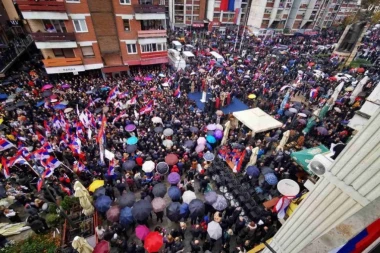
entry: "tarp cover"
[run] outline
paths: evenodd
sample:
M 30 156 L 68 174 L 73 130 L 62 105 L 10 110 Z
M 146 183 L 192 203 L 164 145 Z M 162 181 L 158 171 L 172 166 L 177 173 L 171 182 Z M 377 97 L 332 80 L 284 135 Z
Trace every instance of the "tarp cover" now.
M 280 121 L 278 121 L 268 114 L 263 111 L 259 108 L 253 108 L 255 109 L 250 109 L 242 111 L 234 112 L 233 115 L 234 116 L 241 122 L 255 133 L 265 132 L 266 131 L 279 128 L 283 125 Z

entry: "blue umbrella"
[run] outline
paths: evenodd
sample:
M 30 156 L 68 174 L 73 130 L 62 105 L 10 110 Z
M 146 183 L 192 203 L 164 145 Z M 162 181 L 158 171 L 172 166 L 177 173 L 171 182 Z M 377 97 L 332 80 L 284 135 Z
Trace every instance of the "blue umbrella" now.
M 260 170 L 255 166 L 249 166 L 246 171 L 246 173 L 248 176 L 259 177 L 260 173 Z
M 186 217 L 189 213 L 189 205 L 186 203 L 182 203 L 180 207 L 180 214 L 182 217 Z
M 57 105 L 53 107 L 55 110 L 62 110 L 66 108 L 66 105 L 60 104 Z
M 125 207 L 121 210 L 119 218 L 119 223 L 122 225 L 126 226 L 131 224 L 135 221 L 134 220 L 132 213 L 132 209 L 129 207 Z
M 41 102 L 37 102 L 36 107 L 39 107 L 43 105 L 44 103 L 44 101 L 39 101 Z
M 6 94 L 0 94 L 0 99 L 2 99 L 3 100 L 8 98 L 8 95 Z
M 216 142 L 216 141 L 215 137 L 211 135 L 207 135 L 206 138 L 207 142 L 211 143 L 212 144 Z
M 168 193 L 169 197 L 173 200 L 171 201 L 179 200 L 181 197 L 181 191 L 178 187 L 174 186 L 171 186 L 168 191 Z
M 270 185 L 276 185 L 278 181 L 277 177 L 274 175 L 276 174 L 270 173 L 266 174 L 264 176 L 266 182 Z
M 127 144 L 129 145 L 133 145 L 137 143 L 138 142 L 138 138 L 134 136 L 127 139 Z
M 105 195 L 103 195 L 96 199 L 95 206 L 95 207 L 99 212 L 104 213 L 109 209 L 112 202 L 111 198 L 109 196 Z
M 243 73 L 245 71 L 240 69 L 236 72 L 241 73 Z

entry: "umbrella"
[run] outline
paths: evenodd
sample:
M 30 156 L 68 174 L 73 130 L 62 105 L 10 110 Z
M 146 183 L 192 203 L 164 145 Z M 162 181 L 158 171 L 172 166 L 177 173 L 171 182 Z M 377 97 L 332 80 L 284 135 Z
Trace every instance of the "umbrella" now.
M 216 139 L 221 140 L 223 137 L 223 131 L 218 129 L 218 130 L 215 131 L 214 136 Z
M 202 144 L 205 145 L 207 141 L 206 142 L 206 138 L 202 137 L 199 137 L 197 141 L 197 144 L 200 145 Z
M 165 76 L 162 72 L 161 74 L 160 72 L 159 77 L 165 77 Z
M 63 101 L 58 104 L 67 105 L 70 103 L 67 101 Z
M 108 241 L 104 240 L 103 240 L 96 244 L 96 245 L 93 251 L 93 253 L 106 253 L 110 252 L 110 243 Z
M 256 95 L 254 94 L 249 94 L 248 97 L 250 99 L 255 99 L 256 97 Z
M 163 132 L 164 136 L 172 136 L 174 132 L 171 128 L 166 128 Z
M 144 240 L 146 237 L 150 232 L 149 228 L 144 225 L 138 225 L 135 229 L 136 237 L 140 239 L 140 240 Z
M 285 116 L 289 117 L 293 115 L 294 114 L 290 111 L 289 110 L 285 111 L 284 115 L 285 113 Z
M 168 154 L 165 158 L 165 162 L 169 165 L 174 165 L 178 163 L 178 159 L 177 155 L 173 154 Z
M 152 205 L 154 213 L 155 212 L 161 212 L 165 210 L 166 204 L 165 200 L 163 198 L 159 197 L 155 197 L 152 201 Z
M 274 173 L 267 173 L 269 174 L 265 174 L 264 177 L 265 181 L 270 185 L 276 185 L 278 181 L 278 180 Z
M 163 162 L 159 162 L 156 167 L 156 171 L 161 175 L 163 175 L 167 173 L 168 173 L 169 169 L 169 165 L 167 163 Z
M 123 207 L 125 208 L 121 209 L 119 219 L 119 223 L 125 226 L 132 224 L 134 221 L 134 219 L 132 213 L 132 209 L 129 207 Z
M 163 245 L 163 236 L 158 232 L 151 232 L 145 237 L 144 244 L 144 248 L 150 253 L 159 252 L 159 251 Z
M 172 202 L 166 209 L 166 214 L 169 219 L 174 222 L 178 222 L 181 218 L 180 212 L 181 206 L 182 205 L 178 202 Z
M 322 135 L 327 135 L 328 134 L 328 130 L 324 127 L 317 127 L 318 134 L 319 133 Z
M 135 130 L 136 128 L 137 127 L 133 124 L 128 124 L 125 128 L 125 129 L 127 132 L 131 132 Z
M 222 211 L 227 208 L 228 204 L 228 203 L 224 196 L 223 195 L 219 195 L 218 194 L 217 199 L 212 205 L 214 209 L 218 211 Z
M 70 85 L 66 84 L 62 85 L 61 87 L 65 89 L 70 88 Z
M 128 207 L 132 207 L 134 204 L 136 200 L 136 197 L 134 193 L 132 192 L 123 192 L 123 193 L 118 199 L 118 201 L 120 208 Z
M 171 148 L 173 145 L 173 141 L 172 141 L 168 139 L 167 139 L 163 141 L 162 144 L 164 146 L 167 148 Z
M 207 135 L 206 140 L 208 141 L 206 142 L 212 143 L 210 144 L 216 143 L 216 138 L 215 137 L 211 135 Z
M 93 248 L 87 241 L 87 240 L 82 237 L 78 236 L 75 236 L 71 244 L 72 248 L 77 252 L 80 253 L 84 253 L 93 252 L 94 249 Z M 38 243 L 37 241 L 36 243 Z
M 42 93 L 42 97 L 49 97 L 53 94 L 52 91 L 48 90 L 47 90 Z
M 140 200 L 133 205 L 132 212 L 134 218 L 138 221 L 142 221 L 146 220 L 149 216 L 153 208 L 152 209 L 152 204 L 148 201 L 144 199 L 142 200 Z
M 198 133 L 199 131 L 200 130 L 196 127 L 193 126 L 189 128 L 190 132 L 194 133 Z
M 109 209 L 112 202 L 111 198 L 109 196 L 105 195 L 103 195 L 96 199 L 95 204 L 95 206 L 96 210 L 102 213 L 104 213 Z
M 145 161 L 143 165 L 142 166 L 142 170 L 147 173 L 151 173 L 154 169 L 155 167 L 155 163 L 152 161 Z
M 11 106 L 5 107 L 4 110 L 7 111 L 12 111 L 16 109 L 17 107 L 13 105 Z
M 159 117 L 153 117 L 152 120 L 152 122 L 156 124 L 157 123 L 161 123 L 162 125 L 162 119 Z
M 0 99 L 3 100 L 4 100 L 8 98 L 8 95 L 6 94 L 0 94 Z
M 189 213 L 189 205 L 185 203 L 182 203 L 180 207 L 180 215 L 184 217 L 186 217 Z
M 68 113 L 74 110 L 72 109 L 74 108 L 66 108 L 64 111 L 64 113 Z M 61 106 L 61 105 L 60 103 L 59 105 L 56 106 Z M 62 105 L 62 106 L 66 106 L 64 105 Z
M 289 110 L 287 110 L 293 114 L 298 112 L 299 111 L 295 108 L 289 108 Z
M 94 192 L 97 188 L 104 186 L 104 180 L 97 180 L 93 181 L 90 185 L 89 188 L 88 188 L 90 192 Z
M 204 215 L 205 209 L 204 203 L 200 200 L 199 199 L 195 199 L 191 201 L 189 205 L 190 214 L 194 217 L 200 217 Z
M 346 88 L 345 87 L 345 91 L 349 91 L 347 92 L 352 91 L 354 90 L 354 87 L 351 86 Z
M 198 153 L 202 152 L 205 148 L 205 145 L 198 145 L 195 149 L 196 152 Z
M 106 214 L 107 220 L 113 222 L 117 222 L 119 221 L 120 211 L 121 211 L 119 206 L 113 206 L 109 208 Z
M 298 121 L 300 124 L 304 125 L 308 122 L 304 119 L 298 119 Z
M 127 145 L 126 150 L 127 153 L 132 153 L 136 151 L 137 149 L 137 145 Z
M 27 105 L 26 101 L 20 101 L 18 102 L 17 102 L 15 106 L 17 107 L 21 107 Z
M 307 110 L 302 110 L 302 114 L 303 113 L 307 115 L 311 115 L 312 114 L 311 111 Z
M 265 175 L 269 173 L 273 173 L 274 172 L 273 169 L 272 169 L 269 167 L 265 166 L 261 168 L 261 172 L 264 176 Z
M 336 107 L 334 107 L 334 110 L 339 113 L 341 113 L 342 112 L 340 108 Z
M 215 203 L 217 200 L 218 194 L 215 193 L 217 192 L 211 191 L 208 192 L 204 194 L 204 195 L 206 203 L 211 204 Z
M 96 189 L 93 195 L 93 198 L 96 199 L 101 196 L 104 195 L 105 195 L 106 191 L 104 187 L 100 187 Z
M 170 184 L 175 184 L 179 183 L 181 178 L 180 176 L 177 172 L 173 172 L 169 174 L 167 179 Z
M 194 147 L 194 142 L 191 140 L 186 140 L 184 144 L 185 149 L 186 148 L 189 148 L 190 149 Z
M 208 224 L 207 229 L 208 235 L 209 235 L 211 239 L 217 240 L 221 238 L 222 236 L 222 229 L 219 223 L 215 222 L 216 221 L 212 221 Z
M 128 160 L 122 164 L 122 169 L 128 171 L 132 171 L 133 169 L 136 165 L 135 161 L 131 160 Z
M 155 133 L 162 133 L 163 132 L 163 128 L 159 126 L 160 127 L 155 127 L 154 130 Z
M 65 109 L 64 113 L 68 113 L 65 108 L 66 108 L 66 105 L 60 104 L 53 106 L 53 109 L 57 110 L 61 110 Z M 71 109 L 73 108 L 68 108 Z
M 179 200 L 181 197 L 181 191 L 178 187 L 174 186 L 172 186 L 168 189 L 168 193 L 169 197 L 173 200 L 171 201 Z
M 133 145 L 137 143 L 138 142 L 138 138 L 134 136 L 127 139 L 127 144 L 129 145 Z
M 210 124 L 208 125 L 207 126 L 207 130 L 212 130 L 210 131 L 216 130 L 216 124 Z
M 41 90 L 44 91 L 52 88 L 54 86 L 50 84 L 46 84 L 48 85 L 44 85 Z
M 304 113 L 298 113 L 298 116 L 306 118 L 308 116 Z
M 248 166 L 246 170 L 246 174 L 249 176 L 255 177 L 259 177 L 260 173 L 260 171 L 256 166 L 252 165 L 250 166 Z
M 155 197 L 158 197 L 163 198 L 165 195 L 167 190 L 165 185 L 163 183 L 159 183 L 155 185 L 154 186 L 152 192 Z
M 215 157 L 215 155 L 209 151 L 207 151 L 203 156 L 203 157 L 205 160 L 206 161 L 213 161 Z
M 189 190 L 188 190 L 184 192 L 182 196 L 182 198 L 183 202 L 188 204 L 194 199 L 196 199 L 196 196 L 194 192 Z

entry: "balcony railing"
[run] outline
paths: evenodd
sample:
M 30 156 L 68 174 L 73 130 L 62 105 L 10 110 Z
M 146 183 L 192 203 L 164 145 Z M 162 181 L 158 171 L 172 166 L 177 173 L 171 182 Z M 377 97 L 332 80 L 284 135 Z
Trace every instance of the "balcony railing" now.
M 83 63 L 81 58 L 55 58 L 53 59 L 48 59 L 42 60 L 46 68 L 47 67 L 57 67 L 66 66 L 79 65 L 83 64 Z
M 159 37 L 165 37 L 167 35 L 166 30 L 147 30 L 143 31 L 138 31 L 138 37 L 142 38 Z
M 38 32 L 40 33 L 33 33 L 31 34 L 34 41 L 39 42 L 47 42 L 51 41 L 55 42 L 64 41 L 76 41 L 75 34 L 73 33 L 44 33 Z
M 133 6 L 135 13 L 164 13 L 165 11 L 165 6 L 159 5 L 141 4 L 143 5 L 135 5 Z
M 33 1 L 19 0 L 21 1 L 17 1 L 18 6 L 21 12 L 22 11 L 41 11 L 60 12 L 66 12 L 65 3 L 62 1 L 59 2 L 54 0 L 50 1 Z

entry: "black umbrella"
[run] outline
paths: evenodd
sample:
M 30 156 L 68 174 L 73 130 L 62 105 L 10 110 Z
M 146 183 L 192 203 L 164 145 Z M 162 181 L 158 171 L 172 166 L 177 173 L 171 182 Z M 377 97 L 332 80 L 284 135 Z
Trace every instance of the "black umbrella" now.
M 128 171 L 132 171 L 133 169 L 136 165 L 135 161 L 131 160 L 129 160 L 125 162 L 122 165 L 122 169 Z
M 185 147 L 190 149 L 194 147 L 194 142 L 191 140 L 187 140 L 186 142 L 185 140 L 184 147 Z
M 166 209 L 166 214 L 169 219 L 173 222 L 178 222 L 181 218 L 180 214 L 180 210 L 181 204 L 178 202 L 172 202 Z
M 189 130 L 191 131 L 189 132 L 196 133 L 200 130 L 198 128 L 193 126 L 192 128 L 191 126 Z
M 12 105 L 12 106 L 5 107 L 4 110 L 7 111 L 12 111 L 16 109 L 16 106 Z
M 157 126 L 159 127 L 155 127 L 154 130 L 155 133 L 162 133 L 163 131 L 163 127 Z
M 51 90 L 47 90 L 42 93 L 42 97 L 48 97 L 52 95 L 53 94 Z
M 137 149 L 137 145 L 127 145 L 126 150 L 127 153 L 132 153 L 136 151 Z
M 165 195 L 167 190 L 165 185 L 163 183 L 159 183 L 157 184 L 153 187 L 153 188 L 152 192 L 155 197 L 159 197 L 163 198 Z
M 200 217 L 204 215 L 205 209 L 204 203 L 201 200 L 197 199 L 193 199 L 189 204 L 190 215 L 193 217 Z
M 26 101 L 20 101 L 18 102 L 17 102 L 15 106 L 17 107 L 21 107 L 27 105 Z
M 287 112 L 286 110 L 284 114 L 286 114 L 284 115 L 288 117 L 293 115 L 293 113 L 287 110 Z
M 169 169 L 169 167 L 167 163 L 165 162 L 159 162 L 156 167 L 157 172 L 162 175 L 164 175 L 164 174 L 168 173 Z
M 107 190 L 103 187 L 100 187 L 96 189 L 93 195 L 94 200 L 95 199 L 101 196 L 105 195 L 106 191 Z
M 136 198 L 134 193 L 132 192 L 124 192 L 119 198 L 119 200 L 118 200 L 120 208 L 122 208 L 127 207 L 125 206 L 131 207 L 135 204 Z
M 142 221 L 147 220 L 153 208 L 150 202 L 146 200 L 140 200 L 134 204 L 132 210 L 132 214 L 134 218 L 138 221 Z

